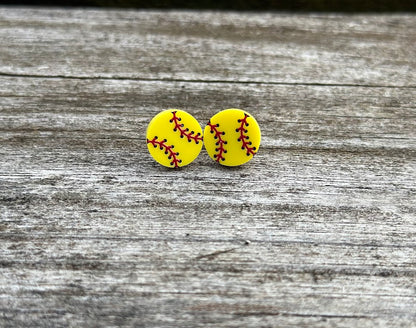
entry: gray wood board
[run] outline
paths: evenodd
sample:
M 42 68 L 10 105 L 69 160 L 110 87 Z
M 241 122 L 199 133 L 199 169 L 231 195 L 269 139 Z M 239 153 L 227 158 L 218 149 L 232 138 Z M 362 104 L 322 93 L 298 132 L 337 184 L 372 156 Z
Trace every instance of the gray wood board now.
M 0 58 L 0 206 L 0 327 L 25 326 L 252 327 L 412 327 L 416 319 L 416 185 L 416 128 L 414 58 L 405 58 L 414 48 L 415 16 L 368 16 L 256 14 L 74 10 L 44 10 L 0 8 Z M 150 159 L 145 142 L 146 125 L 154 115 L 165 108 L 181 108 L 193 114 L 203 126 L 215 112 L 228 107 L 244 108 L 255 116 L 262 129 L 262 143 L 258 155 L 248 164 L 235 168 L 218 167 L 203 150 L 195 162 L 179 170 L 164 169 Z M 264 55 L 287 54 L 285 66 L 275 60 L 259 63 L 252 57 L 257 48 Z M 344 58 L 336 63 L 319 54 L 315 63 L 303 61 L 311 46 L 320 54 Z M 367 66 L 367 61 L 378 60 L 390 63 L 378 68 Z M 274 31 L 281 30 L 303 37 L 295 41 Z M 356 48 L 350 48 L 334 38 L 340 35 Z M 364 51 L 349 59 L 347 52 Z M 314 66 L 324 68 L 311 73 Z
M 160 79 L 247 81 L 281 83 L 306 83 L 416 86 L 416 18 L 411 15 L 360 16 L 220 13 L 107 11 L 101 10 L 68 10 L 0 9 L 0 38 L 2 45 L 0 56 L 0 72 L 11 74 L 114 77 Z

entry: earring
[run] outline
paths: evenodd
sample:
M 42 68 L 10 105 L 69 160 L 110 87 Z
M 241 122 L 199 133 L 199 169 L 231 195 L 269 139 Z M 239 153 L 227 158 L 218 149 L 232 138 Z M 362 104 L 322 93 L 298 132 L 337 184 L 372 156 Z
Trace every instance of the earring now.
M 205 147 L 210 157 L 215 161 L 226 166 L 237 166 L 245 163 L 252 159 L 257 152 L 260 145 L 261 137 L 260 127 L 254 117 L 245 111 L 238 109 L 226 109 L 215 114 L 209 121 L 204 130 L 204 141 Z
M 202 130 L 200 125 L 196 119 L 191 115 L 184 111 L 176 109 L 170 109 L 161 112 L 154 117 L 150 122 L 147 128 L 146 136 L 148 149 L 151 155 L 155 161 L 164 166 L 172 168 L 178 168 L 190 164 L 199 154 L 202 148 L 203 141 Z

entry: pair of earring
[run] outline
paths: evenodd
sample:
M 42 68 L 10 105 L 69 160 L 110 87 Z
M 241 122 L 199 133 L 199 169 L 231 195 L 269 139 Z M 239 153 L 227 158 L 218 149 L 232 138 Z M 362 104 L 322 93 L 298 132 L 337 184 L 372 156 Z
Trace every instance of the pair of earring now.
M 197 120 L 187 112 L 176 109 L 169 109 L 159 113 L 149 123 L 146 134 L 148 150 L 153 158 L 160 164 L 167 167 L 176 168 L 187 165 L 197 158 L 204 144 L 208 154 L 217 163 L 227 166 L 237 166 L 250 161 L 257 152 L 260 145 L 261 135 L 259 125 L 253 116 L 241 109 L 227 109 L 219 112 L 210 119 L 203 131 Z

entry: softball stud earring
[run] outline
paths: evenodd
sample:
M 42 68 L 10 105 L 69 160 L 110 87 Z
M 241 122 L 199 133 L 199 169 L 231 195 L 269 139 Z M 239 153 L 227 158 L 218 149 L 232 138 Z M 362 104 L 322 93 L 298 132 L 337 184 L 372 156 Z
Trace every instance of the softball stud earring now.
M 164 166 L 172 168 L 178 168 L 190 164 L 199 154 L 202 148 L 203 141 L 202 130 L 197 120 L 191 115 L 184 111 L 175 109 L 171 109 L 160 112 L 149 123 L 146 134 L 148 150 L 155 161 Z
M 204 130 L 204 141 L 205 147 L 210 157 L 215 161 L 226 166 L 237 166 L 245 163 L 252 159 L 257 152 L 260 145 L 261 137 L 261 132 L 258 123 L 251 114 L 239 109 L 226 109 L 214 115 L 207 124 Z

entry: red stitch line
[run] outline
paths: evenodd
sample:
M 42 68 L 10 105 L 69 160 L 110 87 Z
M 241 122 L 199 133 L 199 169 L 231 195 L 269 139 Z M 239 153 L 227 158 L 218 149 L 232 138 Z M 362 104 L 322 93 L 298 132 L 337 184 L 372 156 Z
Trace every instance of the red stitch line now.
M 249 146 L 253 143 L 251 141 L 249 142 L 245 141 L 249 139 L 249 136 L 243 134 L 249 132 L 244 127 L 249 125 L 246 119 L 250 116 L 248 114 L 244 114 L 244 118 L 243 119 L 239 119 L 238 122 L 241 123 L 239 128 L 236 129 L 236 132 L 240 132 L 240 136 L 237 140 L 242 142 L 242 147 L 243 151 L 245 148 L 248 157 L 250 154 L 254 156 L 256 154 L 255 149 L 256 151 L 256 147 L 251 147 Z
M 183 128 L 184 126 L 185 125 L 178 122 L 182 120 L 175 114 L 178 112 L 174 111 L 172 112 L 173 116 L 171 120 L 170 119 L 171 124 L 173 122 L 175 126 L 174 129 L 175 133 L 178 129 L 180 132 L 180 136 L 182 139 L 185 135 L 190 143 L 192 139 L 197 145 L 201 140 L 202 142 L 203 138 L 199 132 L 198 132 L 195 136 L 194 131 L 188 132 L 190 128 Z
M 224 149 L 224 144 L 228 143 L 222 139 L 222 135 L 226 134 L 225 133 L 221 131 L 218 130 L 219 124 L 213 124 L 210 122 L 208 122 L 208 126 L 210 126 L 210 132 L 212 133 L 216 132 L 215 133 L 214 139 L 218 139 L 216 145 L 220 147 L 214 149 L 219 153 L 215 154 L 214 153 L 214 158 L 216 158 L 216 162 L 220 162 L 220 160 L 224 161 L 225 159 L 223 155 L 223 154 L 227 152 L 225 148 Z
M 152 144 L 155 148 L 159 146 L 161 150 L 165 149 L 165 154 L 169 155 L 167 159 L 172 159 L 172 162 L 170 162 L 170 165 L 174 165 L 175 169 L 179 167 L 179 165 L 177 165 L 183 161 L 179 159 L 176 157 L 180 154 L 177 152 L 175 152 L 171 149 L 175 146 L 171 145 L 171 146 L 164 144 L 167 142 L 167 138 L 162 141 L 157 141 L 157 136 L 156 136 L 151 140 L 147 139 L 147 143 L 148 143 Z

